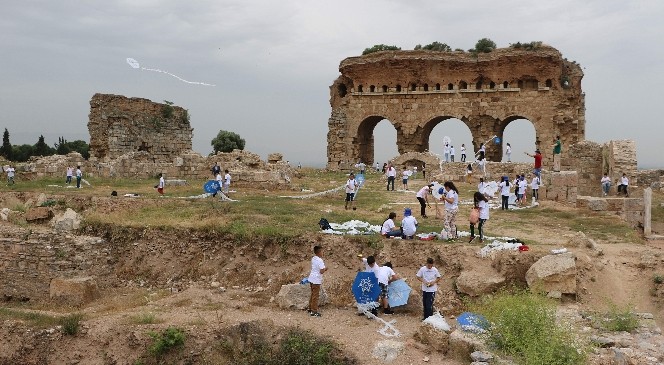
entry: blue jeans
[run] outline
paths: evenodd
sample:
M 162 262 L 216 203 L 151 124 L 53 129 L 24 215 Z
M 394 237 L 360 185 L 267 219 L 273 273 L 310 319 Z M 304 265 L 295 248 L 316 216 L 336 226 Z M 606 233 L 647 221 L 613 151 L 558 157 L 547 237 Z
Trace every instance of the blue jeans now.
M 433 306 L 435 299 L 435 292 L 427 292 L 423 291 L 422 293 L 423 303 L 423 319 L 425 319 L 433 315 Z
M 603 183 L 602 185 L 602 189 L 604 193 L 604 195 L 608 195 L 610 189 L 611 183 Z
M 395 230 L 397 231 L 392 231 L 388 232 L 383 236 L 387 238 L 394 237 L 401 237 L 402 235 L 402 231 L 400 230 Z

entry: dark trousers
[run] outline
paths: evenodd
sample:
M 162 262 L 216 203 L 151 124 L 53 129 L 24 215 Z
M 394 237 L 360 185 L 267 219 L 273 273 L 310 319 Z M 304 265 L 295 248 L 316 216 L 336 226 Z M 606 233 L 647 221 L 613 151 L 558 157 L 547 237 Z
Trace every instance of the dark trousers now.
M 486 219 L 479 219 L 478 226 L 478 231 L 480 239 L 481 240 L 483 240 L 483 226 L 486 221 Z M 471 223 L 470 225 L 470 229 L 471 237 L 474 237 L 474 232 L 475 224 Z
M 419 201 L 421 209 L 421 215 L 422 217 L 426 217 L 426 203 L 423 197 L 417 197 L 418 202 Z
M 77 176 L 76 179 L 77 183 L 76 187 L 79 188 L 80 188 L 81 181 L 81 177 L 79 176 Z
M 433 315 L 433 306 L 435 299 L 435 292 L 427 292 L 423 291 L 422 293 L 423 303 L 423 319 L 425 319 Z
M 625 185 L 621 184 L 617 186 L 617 191 L 619 195 L 622 191 L 623 192 L 625 196 L 629 196 L 628 191 L 628 185 Z
M 70 184 L 72 180 L 72 176 L 67 176 L 66 179 L 66 184 Z
M 501 209 L 503 210 L 507 210 L 508 208 L 508 206 L 509 196 L 507 196 L 501 195 L 502 201 Z
M 532 190 L 533 192 L 533 196 L 537 202 L 539 199 L 538 190 L 540 189 L 534 189 Z
M 465 162 L 466 160 L 466 154 L 461 154 L 461 162 Z
M 394 186 L 395 178 L 394 176 L 388 176 L 387 185 L 387 190 L 390 190 L 390 183 L 391 185 L 391 190 L 394 190 Z

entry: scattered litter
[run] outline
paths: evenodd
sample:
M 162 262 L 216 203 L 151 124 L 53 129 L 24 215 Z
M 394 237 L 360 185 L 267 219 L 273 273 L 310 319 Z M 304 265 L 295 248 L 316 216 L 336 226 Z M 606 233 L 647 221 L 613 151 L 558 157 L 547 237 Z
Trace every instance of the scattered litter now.
M 130 197 L 134 198 L 136 197 L 140 197 L 140 195 L 136 193 L 129 193 L 122 195 L 125 197 Z
M 371 225 L 370 223 L 358 220 L 351 220 L 341 224 L 335 223 L 329 223 L 331 228 L 321 231 L 324 233 L 331 234 L 344 235 L 366 235 L 379 233 L 382 227 L 378 225 Z
M 523 246 L 523 242 L 517 239 L 509 239 L 505 240 L 506 237 L 500 238 L 493 238 L 485 237 L 485 239 L 493 240 L 479 250 L 478 256 L 484 258 L 489 257 L 496 252 L 506 250 L 519 250 L 524 251 L 519 247 Z
M 448 332 L 452 331 L 450 326 L 446 321 L 444 317 L 438 312 L 435 313 L 435 314 L 426 318 L 423 322 L 431 325 L 435 328 L 443 331 Z
M 561 248 L 559 249 L 555 249 L 551 250 L 551 253 L 554 254 L 560 254 L 565 253 L 567 252 L 567 248 Z

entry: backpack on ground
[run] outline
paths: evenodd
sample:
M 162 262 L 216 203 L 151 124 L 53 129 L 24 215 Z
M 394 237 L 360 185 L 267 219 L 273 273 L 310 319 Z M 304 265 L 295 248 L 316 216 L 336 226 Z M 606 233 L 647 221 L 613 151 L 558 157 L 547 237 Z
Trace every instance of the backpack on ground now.
M 323 218 L 321 218 L 318 224 L 320 225 L 321 230 L 333 229 L 332 228 L 329 223 L 327 219 Z

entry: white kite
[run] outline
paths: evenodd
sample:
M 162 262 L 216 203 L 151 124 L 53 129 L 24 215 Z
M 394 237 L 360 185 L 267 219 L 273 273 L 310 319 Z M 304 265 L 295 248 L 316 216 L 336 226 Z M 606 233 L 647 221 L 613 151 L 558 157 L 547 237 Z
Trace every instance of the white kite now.
M 127 58 L 126 60 L 130 67 L 147 71 L 150 71 L 162 73 L 169 75 L 185 83 L 206 86 L 215 86 L 217 85 L 200 82 L 193 82 L 183 79 L 180 77 L 169 72 L 158 69 L 147 68 L 141 67 L 138 61 L 132 58 Z

